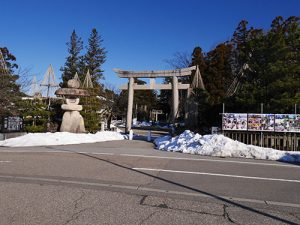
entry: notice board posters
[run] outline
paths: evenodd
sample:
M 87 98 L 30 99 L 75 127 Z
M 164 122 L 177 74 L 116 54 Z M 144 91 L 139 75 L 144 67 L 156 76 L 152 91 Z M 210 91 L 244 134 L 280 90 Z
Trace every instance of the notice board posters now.
M 275 132 L 300 132 L 300 115 L 298 114 L 275 114 Z
M 222 129 L 225 130 L 247 130 L 247 114 L 245 113 L 225 113 L 223 114 L 222 123 Z
M 300 116 L 298 113 L 297 115 L 293 115 L 295 116 L 293 121 L 295 121 L 291 124 L 292 130 L 290 131 L 295 132 L 300 132 Z
M 287 132 L 300 133 L 300 114 L 262 114 L 248 113 L 250 114 L 244 113 L 222 113 L 222 130 L 251 131 L 260 131 L 267 132 L 265 131 L 274 132 Z
M 248 130 L 251 131 L 274 131 L 275 125 L 275 118 L 274 114 L 248 114 Z

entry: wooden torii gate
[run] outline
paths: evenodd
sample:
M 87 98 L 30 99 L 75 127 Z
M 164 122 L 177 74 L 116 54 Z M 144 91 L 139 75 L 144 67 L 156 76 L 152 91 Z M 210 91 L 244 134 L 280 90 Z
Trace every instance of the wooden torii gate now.
M 128 90 L 128 104 L 127 111 L 126 130 L 127 133 L 131 129 L 132 119 L 133 100 L 134 94 L 134 90 L 172 90 L 172 98 L 173 102 L 172 106 L 172 121 L 174 125 L 177 116 L 179 105 L 179 89 L 189 89 L 191 84 L 183 84 L 178 81 L 178 77 L 187 76 L 191 75 L 192 71 L 196 69 L 196 65 L 192 67 L 186 68 L 173 70 L 151 71 L 126 71 L 119 69 L 113 69 L 117 74 L 121 78 L 128 78 L 129 80 L 128 84 L 123 85 L 119 88 L 122 90 Z M 166 84 L 155 84 L 155 78 L 161 77 L 172 77 L 172 83 Z M 134 82 L 134 78 L 150 78 L 150 84 L 140 85 Z

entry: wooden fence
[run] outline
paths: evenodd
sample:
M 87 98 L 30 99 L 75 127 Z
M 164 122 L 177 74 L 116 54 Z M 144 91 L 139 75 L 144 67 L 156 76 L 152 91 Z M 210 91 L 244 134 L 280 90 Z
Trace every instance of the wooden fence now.
M 300 133 L 281 133 L 269 132 L 237 131 L 223 131 L 222 133 L 226 136 L 234 140 L 236 140 L 244 143 L 249 145 L 253 145 L 281 150 L 294 151 L 300 151 Z

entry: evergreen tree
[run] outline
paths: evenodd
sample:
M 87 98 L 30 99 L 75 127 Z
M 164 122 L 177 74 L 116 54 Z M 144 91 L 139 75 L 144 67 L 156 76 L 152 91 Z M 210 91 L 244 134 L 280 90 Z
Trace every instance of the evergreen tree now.
M 18 69 L 18 65 L 15 63 L 16 59 L 16 57 L 11 53 L 10 52 L 7 47 L 0 47 L 0 49 L 2 53 L 4 59 L 9 73 L 12 74 L 15 72 L 15 69 Z
M 88 46 L 86 54 L 80 58 L 79 63 L 80 70 L 80 74 L 84 74 L 81 78 L 82 82 L 88 70 L 89 72 L 93 87 L 87 88 L 90 94 L 90 96 L 82 99 L 82 104 L 84 109 L 83 116 L 86 122 L 86 129 L 91 132 L 97 132 L 100 128 L 100 123 L 104 118 L 99 112 L 105 108 L 104 103 L 100 98 L 106 94 L 103 86 L 100 82 L 100 79 L 103 79 L 103 71 L 101 68 L 102 64 L 105 62 L 106 54 L 105 48 L 101 47 L 102 40 L 96 29 L 92 29 L 91 35 L 88 40 Z
M 87 52 L 84 57 L 85 69 L 85 71 L 89 70 L 94 86 L 99 86 L 99 81 L 104 78 L 103 73 L 102 66 L 106 60 L 106 53 L 105 49 L 102 45 L 103 40 L 95 28 L 92 31 L 88 40 L 88 47 Z
M 60 69 L 62 72 L 62 80 L 63 82 L 59 85 L 62 87 L 66 87 L 67 85 L 67 81 L 73 78 L 76 73 L 80 74 L 80 68 L 81 62 L 80 57 L 80 53 L 83 48 L 83 43 L 80 37 L 78 37 L 74 29 L 71 35 L 70 42 L 67 43 L 69 56 L 66 59 L 65 66 Z
M 300 104 L 300 31 L 300 25 L 299 27 L 300 17 L 292 16 L 285 20 L 281 17 L 277 17 L 272 21 L 271 29 L 267 34 L 266 38 L 269 43 L 269 58 L 265 73 L 265 77 L 269 79 L 266 85 L 266 90 L 265 97 L 266 101 L 270 102 L 270 108 L 283 112 L 289 113 L 293 112 L 294 104 Z
M 49 132 L 51 127 L 47 127 L 48 119 L 49 118 L 51 118 L 51 125 L 54 125 L 53 121 L 55 120 L 53 118 L 55 113 L 52 111 L 47 110 L 48 105 L 46 101 L 38 98 L 34 98 L 36 99 L 31 99 L 23 100 L 18 103 L 18 108 L 24 120 L 24 130 L 28 132 Z M 56 128 L 50 131 L 54 132 L 58 131 L 57 130 L 57 125 Z M 60 105 L 61 107 L 61 103 L 59 103 L 59 108 L 57 109 L 61 111 Z M 54 102 L 51 103 L 52 107 L 53 107 Z
M 215 49 L 205 54 L 200 47 L 195 47 L 192 56 L 192 65 L 198 66 L 204 82 L 205 90 L 203 90 L 200 88 L 194 88 L 189 100 L 189 102 L 193 102 L 196 104 L 190 106 L 195 112 L 195 116 L 197 116 L 194 123 L 188 123 L 189 129 L 202 133 L 208 133 L 211 126 L 218 124 L 219 112 L 220 104 L 225 96 L 226 90 L 228 83 L 232 76 L 230 62 L 230 57 L 232 46 L 227 43 L 223 43 L 218 45 Z
M 232 49 L 230 58 L 230 62 L 232 71 L 232 81 L 237 81 L 236 85 L 232 91 L 235 90 L 235 96 L 227 99 L 226 104 L 226 108 L 234 112 L 240 112 L 257 111 L 259 108 L 262 101 L 262 97 L 260 91 L 258 91 L 257 87 L 260 87 L 262 81 L 262 74 L 265 67 L 262 63 L 266 58 L 266 52 L 264 48 L 265 42 L 264 37 L 264 33 L 261 29 L 247 28 L 248 22 L 244 20 L 239 23 L 239 24 L 233 35 L 233 37 L 230 42 Z
M 250 57 L 251 57 L 251 50 L 249 47 L 248 43 L 250 36 L 251 31 L 253 28 L 248 29 L 247 24 L 248 26 L 248 21 L 244 20 L 242 20 L 238 25 L 235 31 L 234 30 L 233 36 L 230 42 L 230 44 L 234 47 L 232 48 L 231 61 L 232 69 L 234 74 L 238 74 L 244 64 L 248 62 Z
M 275 113 L 291 113 L 294 105 L 300 103 L 300 69 L 299 65 L 300 59 L 299 51 L 300 45 L 300 40 L 299 17 L 291 17 L 285 20 L 281 17 L 276 17 L 271 24 L 271 29 L 267 32 L 257 29 L 253 29 L 248 32 L 248 38 L 245 44 L 251 51 L 251 56 L 248 60 L 249 68 L 247 75 L 242 82 L 242 87 L 235 97 L 234 102 L 239 106 L 239 110 L 248 111 L 259 111 L 260 103 L 264 103 L 264 108 L 266 112 Z
M 205 69 L 206 69 L 206 65 L 205 58 L 204 60 L 205 54 L 203 52 L 201 47 L 198 46 L 194 48 L 192 55 L 192 65 L 190 66 L 198 66 L 200 70 L 201 74 L 203 74 Z
M 12 54 L 9 52 L 8 48 L 4 47 L 0 47 L 0 51 L 1 51 L 8 70 L 9 71 L 5 71 L 4 68 L 0 69 L 0 117 L 7 115 L 16 115 L 18 114 L 18 110 L 16 106 L 16 103 L 21 100 L 20 99 L 22 95 L 24 95 L 20 90 L 20 85 L 17 84 L 17 80 L 19 77 L 18 75 L 14 75 L 14 69 L 18 68 L 18 65 L 14 62 L 16 61 L 16 57 Z
M 210 96 L 210 103 L 213 105 L 222 103 L 225 97 L 227 89 L 229 84 L 232 80 L 232 74 L 230 60 L 230 55 L 233 47 L 229 44 L 223 43 L 220 44 L 214 49 L 207 54 L 206 59 L 206 63 L 207 67 L 204 72 L 205 76 L 204 77 L 204 81 L 206 89 Z

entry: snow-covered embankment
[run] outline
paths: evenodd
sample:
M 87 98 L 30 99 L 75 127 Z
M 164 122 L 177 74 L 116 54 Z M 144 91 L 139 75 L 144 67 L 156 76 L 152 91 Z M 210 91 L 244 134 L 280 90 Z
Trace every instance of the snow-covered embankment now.
M 0 146 L 13 147 L 37 146 L 61 145 L 76 144 L 87 143 L 91 143 L 107 141 L 118 140 L 123 140 L 125 136 L 118 132 L 105 131 L 103 132 L 98 132 L 94 134 L 90 134 L 78 133 L 79 134 L 65 132 L 47 133 L 30 133 L 23 136 L 18 137 L 5 140 L 0 142 Z
M 282 151 L 269 148 L 264 148 L 256 146 L 251 145 L 247 145 L 243 143 L 233 140 L 223 135 L 206 135 L 202 136 L 199 134 L 187 130 L 177 137 L 166 136 L 155 139 L 154 142 L 159 150 L 172 151 L 176 152 L 180 152 L 192 154 L 197 154 L 207 156 L 228 157 L 247 158 L 258 159 L 271 160 L 275 160 L 289 162 L 300 162 L 300 152 L 288 151 Z

